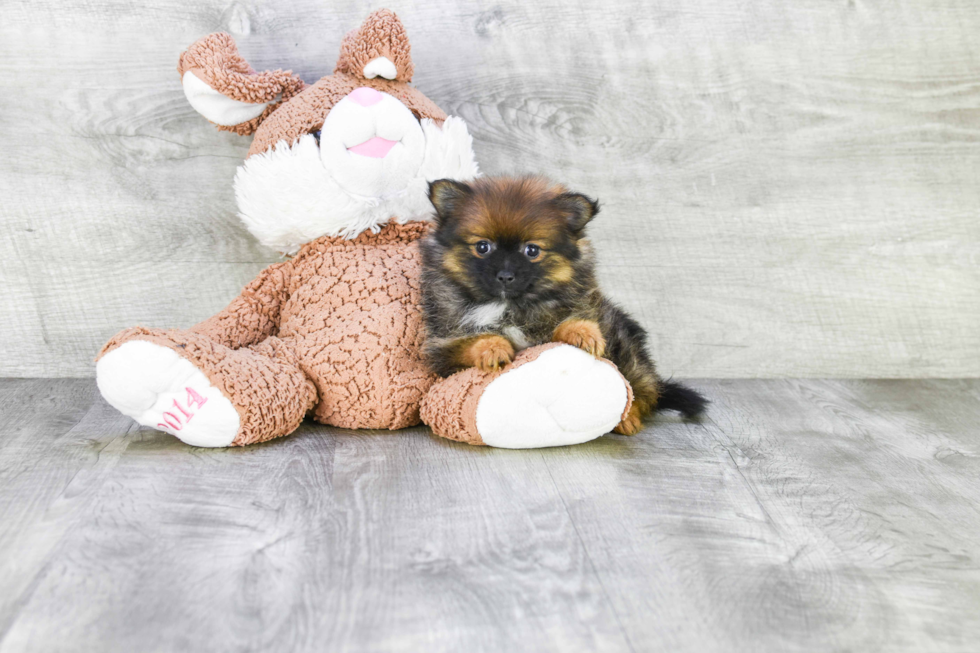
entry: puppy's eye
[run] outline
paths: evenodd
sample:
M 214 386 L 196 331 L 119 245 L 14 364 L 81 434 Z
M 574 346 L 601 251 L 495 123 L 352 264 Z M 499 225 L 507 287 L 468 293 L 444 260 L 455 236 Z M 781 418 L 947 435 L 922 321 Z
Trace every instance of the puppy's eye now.
M 536 259 L 540 255 L 541 251 L 540 246 L 533 244 L 527 244 L 524 249 L 524 253 L 527 257 L 531 259 Z
M 492 250 L 492 245 L 489 241 L 485 240 L 481 240 L 474 245 L 474 249 L 477 255 L 482 257 L 488 254 Z

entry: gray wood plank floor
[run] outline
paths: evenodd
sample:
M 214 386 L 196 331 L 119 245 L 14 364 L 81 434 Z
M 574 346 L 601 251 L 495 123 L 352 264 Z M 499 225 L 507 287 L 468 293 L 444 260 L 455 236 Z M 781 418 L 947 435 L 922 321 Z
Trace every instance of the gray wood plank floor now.
M 433 437 L 424 428 L 395 433 L 342 431 L 308 424 L 290 438 L 241 450 L 190 449 L 165 434 L 138 427 L 103 404 L 91 380 L 0 380 L 0 651 L 534 651 L 933 651 L 977 650 L 980 633 L 980 436 L 980 381 L 729 380 L 695 382 L 716 402 L 702 425 L 662 418 L 636 438 L 612 436 L 578 447 L 520 452 L 467 447 Z

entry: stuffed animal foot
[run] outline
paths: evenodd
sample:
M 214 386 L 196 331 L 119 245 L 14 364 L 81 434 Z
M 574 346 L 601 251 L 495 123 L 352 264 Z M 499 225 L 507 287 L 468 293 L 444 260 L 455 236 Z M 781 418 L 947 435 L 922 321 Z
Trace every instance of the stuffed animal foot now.
M 498 375 L 491 375 L 474 368 L 467 369 L 437 383 L 423 401 L 421 417 L 439 436 L 469 443 L 505 448 L 530 448 L 560 446 L 586 442 L 609 432 L 623 420 L 631 404 L 632 392 L 628 383 L 610 362 L 596 358 L 579 348 L 560 344 L 550 344 L 524 350 Z
M 197 367 L 170 348 L 144 341 L 132 340 L 121 345 L 104 356 L 97 363 L 97 384 L 103 396 L 113 407 L 142 425 L 168 432 L 187 444 L 202 447 L 225 447 L 231 445 L 239 430 L 240 417 L 233 405 L 207 378 Z

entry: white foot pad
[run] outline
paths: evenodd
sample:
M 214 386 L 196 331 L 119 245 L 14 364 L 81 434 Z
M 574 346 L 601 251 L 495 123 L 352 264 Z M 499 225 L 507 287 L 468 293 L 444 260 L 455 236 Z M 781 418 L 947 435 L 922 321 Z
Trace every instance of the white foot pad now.
M 627 403 L 627 385 L 614 367 L 573 346 L 563 345 L 545 351 L 536 359 L 502 375 L 488 385 L 479 401 L 476 416 L 477 429 L 486 445 L 504 448 L 531 448 L 570 445 L 589 441 L 609 432 L 619 423 Z
M 240 424 L 239 415 L 229 400 L 191 363 L 169 348 L 144 341 L 128 341 L 102 357 L 96 365 L 97 384 L 102 395 L 110 405 L 141 424 L 168 432 L 187 444 L 202 447 L 228 447 L 237 435 Z

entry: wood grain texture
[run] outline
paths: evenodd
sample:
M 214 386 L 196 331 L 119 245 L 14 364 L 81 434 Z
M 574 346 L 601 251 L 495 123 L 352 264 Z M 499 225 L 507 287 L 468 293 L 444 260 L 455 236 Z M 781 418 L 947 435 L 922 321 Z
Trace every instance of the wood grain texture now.
M 715 402 L 702 425 L 661 417 L 637 437 L 611 436 L 580 446 L 524 452 L 476 448 L 436 438 L 422 428 L 396 433 L 342 431 L 308 423 L 290 438 L 242 449 L 206 450 L 188 447 L 166 434 L 138 427 L 102 402 L 91 380 L 0 381 L 0 652 L 53 651 L 526 651 L 974 651 L 980 632 L 980 513 L 979 381 L 716 380 L 695 383 Z
M 573 2 L 393 2 L 415 45 L 416 85 L 448 111 L 467 119 L 486 172 L 543 171 L 601 199 L 605 208 L 593 228 L 607 290 L 645 324 L 664 373 L 685 376 L 767 376 L 980 377 L 980 39 L 980 6 L 973 0 L 838 0 L 817 3 L 740 0 Z M 186 326 L 214 313 L 276 255 L 257 245 L 236 220 L 230 181 L 249 141 L 213 129 L 186 104 L 174 69 L 179 51 L 206 32 L 229 30 L 254 66 L 292 68 L 309 82 L 332 70 L 342 35 L 376 6 L 365 2 L 155 1 L 151 3 L 16 0 L 6 3 L 0 37 L 0 221 L 0 312 L 7 318 L 0 348 L 0 375 L 90 376 L 94 353 L 112 333 L 129 325 Z

